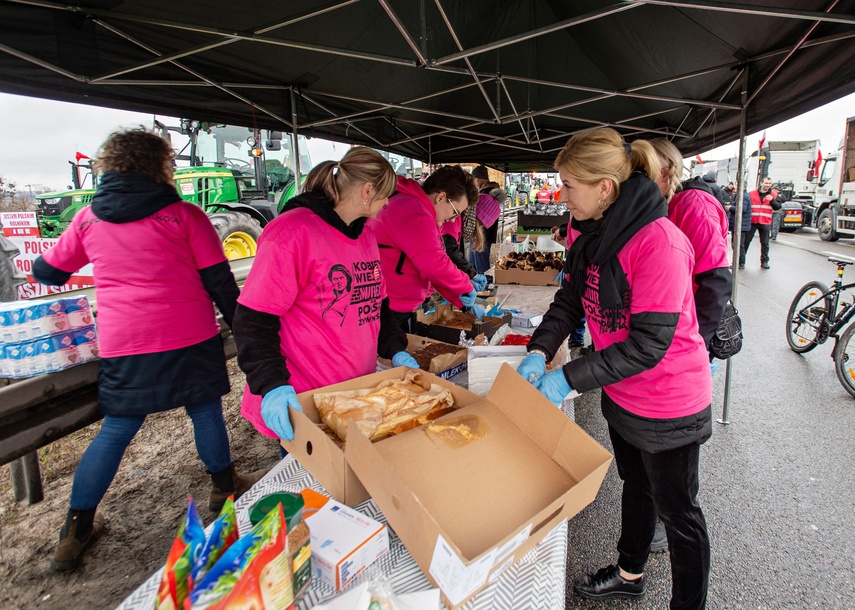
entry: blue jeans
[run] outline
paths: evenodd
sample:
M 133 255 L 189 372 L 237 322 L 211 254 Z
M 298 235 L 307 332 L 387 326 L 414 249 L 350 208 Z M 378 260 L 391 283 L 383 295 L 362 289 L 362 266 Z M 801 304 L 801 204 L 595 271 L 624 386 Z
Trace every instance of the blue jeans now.
M 577 327 L 571 331 L 570 336 L 570 341 L 573 342 L 584 345 L 585 337 L 586 323 L 586 319 L 587 318 L 583 317 Z
M 470 250 L 468 259 L 470 264 L 475 268 L 478 273 L 482 274 L 487 272 L 491 268 L 490 260 L 489 245 L 485 245 L 485 252 L 474 251 L 476 250 Z
M 106 415 L 100 430 L 81 458 L 74 476 L 70 505 L 71 510 L 85 510 L 97 507 L 112 482 L 127 447 L 142 425 L 146 415 L 122 417 Z M 192 420 L 197 451 L 206 468 L 211 472 L 220 472 L 232 464 L 226 427 L 222 412 L 221 400 L 217 399 L 188 405 L 184 408 Z

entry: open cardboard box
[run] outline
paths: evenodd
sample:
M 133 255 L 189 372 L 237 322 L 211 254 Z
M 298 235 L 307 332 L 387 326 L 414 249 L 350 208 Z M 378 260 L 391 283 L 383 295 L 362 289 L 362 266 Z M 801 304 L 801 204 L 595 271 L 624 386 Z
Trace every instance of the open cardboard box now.
M 299 395 L 305 413 L 292 412 L 296 441 L 282 443 L 332 494 L 343 493 L 348 504 L 364 499 L 369 493 L 429 579 L 440 588 L 447 603 L 452 609 L 460 606 L 530 550 L 564 519 L 571 518 L 594 500 L 611 461 L 610 454 L 507 365 L 503 366 L 489 395 L 485 399 L 430 374 L 431 381 L 451 390 L 459 409 L 431 423 L 451 425 L 462 420 L 479 423 L 484 434 L 476 440 L 461 444 L 449 443 L 425 426 L 373 443 L 352 427 L 343 452 L 314 425 L 317 415 L 310 393 Z M 371 387 L 383 379 L 403 376 L 404 368 L 396 368 L 325 388 L 322 392 Z
M 467 339 L 473 339 L 482 333 L 488 341 L 503 324 L 510 324 L 512 317 L 509 312 L 500 317 L 484 316 L 483 320 L 479 322 L 473 315 L 456 310 L 452 310 L 449 304 L 444 304 L 437 307 L 437 313 L 426 314 L 421 310 L 417 310 L 414 330 L 417 335 L 428 337 L 451 344 L 458 344 L 461 330 L 465 332 Z M 440 313 L 456 322 L 453 327 L 438 322 Z
M 558 276 L 559 271 L 554 269 L 550 269 L 546 271 L 525 271 L 516 268 L 506 269 L 501 269 L 497 267 L 495 270 L 495 280 L 497 284 L 512 284 L 542 286 L 560 286 L 555 276 Z
M 315 393 L 372 388 L 385 379 L 400 379 L 409 368 L 398 367 L 311 391 L 302 393 L 297 396 L 303 411 L 289 410 L 295 436 L 293 441 L 280 440 L 281 444 L 329 493 L 335 500 L 354 507 L 371 496 L 346 462 L 344 450 L 319 427 L 321 420 L 313 399 Z M 451 392 L 456 406 L 463 407 L 483 399 L 457 385 L 422 371 L 428 379 Z M 381 445 L 394 437 L 376 442 Z
M 427 371 L 443 379 L 448 379 L 466 370 L 468 365 L 468 351 L 465 347 L 407 333 L 408 344 L 407 351 L 412 354 L 425 347 L 432 344 L 448 345 L 457 348 L 456 352 L 434 356 L 431 360 Z M 378 366 L 387 369 L 392 367 L 391 360 L 378 357 Z

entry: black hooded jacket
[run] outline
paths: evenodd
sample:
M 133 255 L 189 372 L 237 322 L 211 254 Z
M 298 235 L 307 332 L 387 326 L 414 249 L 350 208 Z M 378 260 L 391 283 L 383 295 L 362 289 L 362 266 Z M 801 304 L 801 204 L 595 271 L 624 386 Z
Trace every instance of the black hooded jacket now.
M 247 382 L 252 393 L 263 396 L 268 392 L 289 382 L 290 376 L 285 358 L 281 352 L 279 339 L 280 317 L 238 304 L 235 317 L 234 334 L 239 365 L 246 375 Z M 291 199 L 283 209 L 283 213 L 298 208 L 307 208 L 344 235 L 355 240 L 362 234 L 367 218 L 360 218 L 347 225 L 333 208 L 333 203 L 323 192 L 309 191 Z M 381 357 L 390 358 L 399 351 L 406 350 L 407 344 L 406 335 L 394 318 L 388 297 L 382 300 L 378 344 L 378 353 Z
M 716 198 L 723 207 L 728 204 L 720 186 L 716 182 L 716 176 L 714 172 L 709 172 L 705 174 L 700 182 L 703 182 L 708 188 L 707 190 Z M 696 178 L 689 182 L 693 182 L 698 179 Z M 698 186 L 693 188 L 699 188 Z
M 629 315 L 629 334 L 626 339 L 565 364 L 563 371 L 571 387 L 581 393 L 617 382 L 653 368 L 662 360 L 673 340 L 680 317 L 680 313 L 650 312 L 638 312 Z M 662 420 L 656 425 L 650 425 L 652 420 L 640 418 L 617 406 L 614 410 L 606 408 L 615 403 L 603 398 L 603 411 L 611 425 L 621 430 L 634 446 L 653 452 L 679 447 L 693 441 L 703 441 L 708 437 L 709 409 L 689 417 Z M 581 299 L 575 295 L 569 284 L 565 281 L 556 293 L 553 302 L 533 335 L 528 347 L 529 351 L 536 349 L 543 351 L 550 361 L 558 348 L 585 315 Z M 619 197 L 628 199 L 628 207 L 632 208 L 632 198 L 641 194 L 631 191 L 624 182 Z M 565 277 L 569 274 L 565 263 Z

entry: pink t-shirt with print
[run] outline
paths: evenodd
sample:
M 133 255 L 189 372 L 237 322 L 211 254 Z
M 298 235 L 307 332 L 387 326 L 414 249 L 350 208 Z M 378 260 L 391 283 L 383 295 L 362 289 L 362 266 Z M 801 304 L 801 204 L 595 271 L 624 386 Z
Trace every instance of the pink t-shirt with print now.
M 669 220 L 661 218 L 640 229 L 618 253 L 617 258 L 626 276 L 630 292 L 629 314 L 648 312 L 681 313 L 673 340 L 662 360 L 653 368 L 602 388 L 610 398 L 626 410 L 643 417 L 658 419 L 677 418 L 698 413 L 710 404 L 712 388 L 709 361 L 704 342 L 698 332 L 693 293 L 692 276 L 694 253 L 685 235 Z M 589 266 L 587 284 L 589 289 L 583 294 L 582 301 L 593 342 L 599 351 L 629 337 L 629 317 L 625 316 L 617 331 L 610 331 L 606 326 L 597 301 L 598 272 Z
M 288 383 L 299 393 L 375 372 L 381 304 L 385 294 L 377 245 L 369 231 L 364 231 L 357 240 L 350 239 L 307 208 L 298 208 L 285 213 L 266 226 L 259 242 L 259 250 L 238 301 L 244 306 L 280 317 L 280 348 L 291 376 Z M 261 416 L 261 396 L 252 394 L 246 386 L 240 412 L 264 435 L 276 438 L 276 434 L 265 425 Z
M 154 353 L 187 347 L 209 339 L 219 333 L 213 303 L 201 280 L 199 270 L 227 260 L 221 242 L 208 217 L 198 206 L 180 200 L 145 218 L 127 223 L 112 223 L 99 220 L 89 207 L 78 212 L 55 246 L 43 254 L 45 261 L 60 270 L 73 273 L 88 263 L 93 263 L 98 311 L 99 348 L 102 358 Z
M 722 206 L 715 197 L 704 191 L 697 189 L 689 189 L 675 194 L 668 204 L 668 217 L 688 238 L 693 248 L 695 257 L 694 276 L 714 269 L 729 266 L 728 257 L 728 221 Z

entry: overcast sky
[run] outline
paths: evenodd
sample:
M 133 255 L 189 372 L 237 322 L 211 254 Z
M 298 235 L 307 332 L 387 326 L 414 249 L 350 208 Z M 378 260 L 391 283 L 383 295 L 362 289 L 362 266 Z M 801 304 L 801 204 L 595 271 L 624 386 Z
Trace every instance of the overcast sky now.
M 92 155 L 111 132 L 120 127 L 151 126 L 153 115 L 4 94 L 0 94 L 0 176 L 16 182 L 20 191 L 26 190 L 26 185 L 45 185 L 59 191 L 70 184 L 70 168 L 68 161 L 73 160 L 77 151 Z M 791 120 L 768 129 L 766 135 L 768 140 L 821 140 L 824 157 L 835 150 L 843 134 L 844 119 L 855 115 L 855 93 Z M 704 160 L 714 160 L 737 156 L 738 144 L 733 142 L 704 154 Z M 313 161 L 317 162 L 323 158 L 340 158 L 347 148 L 340 144 L 334 147 L 330 144 L 326 150 L 313 151 Z M 747 145 L 749 153 L 756 150 L 761 133 L 749 134 Z M 159 117 L 165 124 L 176 125 L 176 119 Z

